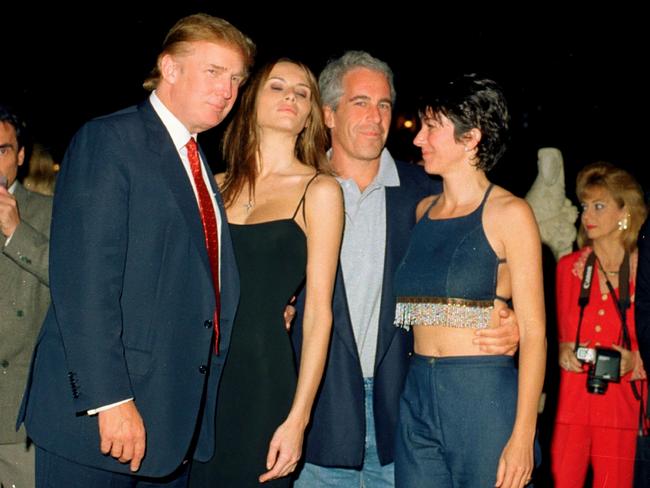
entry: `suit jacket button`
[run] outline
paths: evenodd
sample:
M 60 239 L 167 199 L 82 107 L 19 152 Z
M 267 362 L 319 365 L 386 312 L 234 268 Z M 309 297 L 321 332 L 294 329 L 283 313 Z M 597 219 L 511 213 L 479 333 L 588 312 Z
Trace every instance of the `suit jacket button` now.
M 206 365 L 200 365 L 198 369 L 201 374 L 206 374 L 207 370 L 208 369 Z
M 5 359 L 1 361 L 0 364 L 1 367 L 7 369 L 9 365 L 9 362 Z
M 205 328 L 210 329 L 213 327 L 213 321 L 211 320 L 205 320 L 203 325 L 204 325 Z

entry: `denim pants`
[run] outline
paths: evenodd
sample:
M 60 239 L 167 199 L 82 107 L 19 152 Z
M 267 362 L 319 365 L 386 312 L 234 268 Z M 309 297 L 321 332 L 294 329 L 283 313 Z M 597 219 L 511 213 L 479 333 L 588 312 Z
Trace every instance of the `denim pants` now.
M 366 421 L 366 428 L 364 462 L 362 469 L 324 467 L 308 463 L 305 464 L 295 484 L 293 488 L 394 488 L 394 467 L 392 463 L 385 466 L 380 465 L 377 453 L 373 409 L 373 378 L 364 378 Z
M 517 396 L 517 372 L 512 358 L 507 356 L 475 356 L 434 358 L 414 354 L 411 359 L 404 390 L 400 402 L 400 412 L 396 442 L 395 473 L 397 488 L 431 487 L 479 487 L 494 486 L 500 455 L 511 434 L 515 419 Z

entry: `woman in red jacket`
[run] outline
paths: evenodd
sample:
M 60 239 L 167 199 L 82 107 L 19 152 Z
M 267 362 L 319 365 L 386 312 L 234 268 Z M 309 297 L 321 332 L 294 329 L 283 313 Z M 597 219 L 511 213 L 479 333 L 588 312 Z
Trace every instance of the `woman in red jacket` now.
M 557 488 L 582 486 L 590 463 L 593 471 L 594 487 L 612 486 L 621 487 L 632 486 L 636 436 L 639 423 L 640 402 L 635 393 L 645 391 L 645 377 L 636 339 L 634 319 L 634 292 L 637 257 L 636 243 L 639 229 L 647 214 L 641 187 L 628 172 L 607 163 L 596 163 L 586 167 L 578 174 L 576 191 L 582 207 L 581 223 L 578 236 L 580 250 L 562 258 L 557 266 L 557 307 L 559 346 L 559 359 L 561 370 L 559 399 L 551 450 L 551 467 Z M 608 381 L 609 376 L 620 374 L 620 382 Z

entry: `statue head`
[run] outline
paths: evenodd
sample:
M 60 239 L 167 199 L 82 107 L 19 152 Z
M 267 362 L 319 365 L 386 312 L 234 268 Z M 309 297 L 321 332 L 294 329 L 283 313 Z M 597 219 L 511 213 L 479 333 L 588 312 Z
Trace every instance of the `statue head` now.
M 546 147 L 538 150 L 538 175 L 526 196 L 527 200 L 532 208 L 539 226 L 542 241 L 550 247 L 557 259 L 564 254 L 571 252 L 576 233 L 575 222 L 578 214 L 577 209 L 565 196 L 565 180 L 562 153 L 556 148 Z
M 544 184 L 548 186 L 559 185 L 564 186 L 564 177 L 563 160 L 562 155 L 559 149 L 551 147 L 546 147 L 538 149 L 538 172 Z

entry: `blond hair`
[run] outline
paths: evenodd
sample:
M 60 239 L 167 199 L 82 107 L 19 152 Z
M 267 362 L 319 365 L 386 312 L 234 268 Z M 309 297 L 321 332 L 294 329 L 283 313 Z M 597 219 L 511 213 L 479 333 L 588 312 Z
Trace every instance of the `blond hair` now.
M 163 43 L 162 49 L 157 58 L 156 65 L 143 83 L 143 87 L 148 91 L 153 91 L 157 86 L 161 78 L 160 64 L 163 57 L 168 54 L 173 55 L 185 54 L 189 48 L 188 43 L 200 41 L 206 41 L 224 45 L 238 50 L 244 59 L 244 65 L 247 72 L 252 66 L 255 54 L 255 46 L 254 42 L 226 20 L 203 13 L 198 13 L 180 19 L 169 31 Z
M 627 212 L 627 229 L 621 230 L 621 238 L 625 249 L 630 252 L 635 250 L 639 231 L 647 215 L 647 211 L 641 186 L 630 173 L 607 162 L 598 162 L 587 165 L 579 172 L 577 178 L 576 193 L 579 199 L 583 200 L 588 192 L 596 188 L 607 190 L 621 210 L 625 208 Z M 577 242 L 580 247 L 590 245 L 591 241 L 587 236 L 586 230 L 581 222 L 578 233 Z

